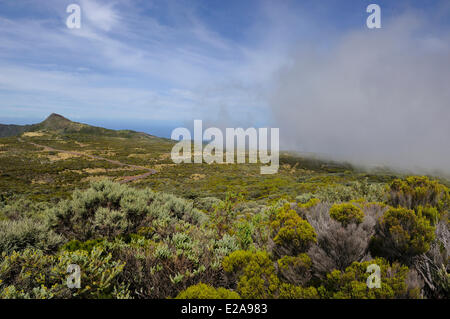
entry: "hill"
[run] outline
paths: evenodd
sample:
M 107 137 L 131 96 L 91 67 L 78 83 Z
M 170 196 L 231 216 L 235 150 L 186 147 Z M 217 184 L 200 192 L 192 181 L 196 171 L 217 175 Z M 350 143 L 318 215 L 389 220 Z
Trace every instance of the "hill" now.
M 154 136 L 144 133 L 137 132 L 130 130 L 113 130 L 72 121 L 59 114 L 53 113 L 43 121 L 37 124 L 25 125 L 12 125 L 0 124 L 0 137 L 9 137 L 18 136 L 24 133 L 42 131 L 49 132 L 61 135 L 68 134 L 91 134 L 99 136 L 122 137 L 126 138 L 139 136 L 144 137 L 150 137 L 155 138 Z

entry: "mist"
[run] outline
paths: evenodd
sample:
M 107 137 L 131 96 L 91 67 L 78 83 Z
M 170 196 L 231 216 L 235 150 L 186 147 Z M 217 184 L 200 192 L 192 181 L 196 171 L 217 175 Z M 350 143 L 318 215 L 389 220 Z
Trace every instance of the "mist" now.
M 335 159 L 362 165 L 382 165 L 419 172 L 435 172 L 450 173 L 450 31 L 434 28 L 431 20 L 413 13 L 407 13 L 393 20 L 383 23 L 382 29 L 371 30 L 364 28 L 344 34 L 336 41 L 326 46 L 315 46 L 310 43 L 298 45 L 290 56 L 290 61 L 276 74 L 274 88 L 269 97 L 269 103 L 275 125 L 280 127 L 281 148 L 307 152 L 326 154 Z

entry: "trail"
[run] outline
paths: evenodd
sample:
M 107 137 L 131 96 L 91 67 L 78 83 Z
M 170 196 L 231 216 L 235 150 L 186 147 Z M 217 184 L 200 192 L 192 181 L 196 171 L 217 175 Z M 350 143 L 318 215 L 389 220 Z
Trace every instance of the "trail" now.
M 137 170 L 147 170 L 148 172 L 140 175 L 134 176 L 127 176 L 123 177 L 123 180 L 119 183 L 126 183 L 138 180 L 149 176 L 157 173 L 157 171 L 143 166 L 128 164 L 98 156 L 77 152 L 57 149 L 47 146 L 25 141 L 20 138 L 18 140 L 21 142 L 28 143 L 34 146 L 43 148 L 44 151 L 53 152 L 58 152 L 65 153 L 78 156 L 84 156 L 93 159 L 106 161 L 113 164 L 123 167 L 129 167 L 133 168 Z

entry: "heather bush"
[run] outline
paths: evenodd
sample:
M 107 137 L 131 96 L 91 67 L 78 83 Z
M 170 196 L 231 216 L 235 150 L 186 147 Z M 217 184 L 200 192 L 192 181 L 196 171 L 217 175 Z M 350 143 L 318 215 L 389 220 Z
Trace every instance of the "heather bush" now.
M 312 263 L 311 258 L 306 254 L 304 253 L 297 256 L 284 256 L 277 261 L 278 274 L 281 280 L 287 283 L 304 286 L 310 281 L 311 277 L 311 273 Z
M 425 283 L 425 293 L 429 298 L 446 299 L 450 298 L 450 228 L 447 217 L 443 218 L 437 223 L 435 233 L 435 239 L 432 243 L 430 248 L 426 253 L 416 256 L 413 260 L 414 267 L 418 272 Z
M 367 203 L 362 205 L 364 212 L 364 218 L 361 223 L 357 224 L 353 223 L 346 226 L 330 217 L 330 204 L 320 204 L 310 209 L 306 214 L 307 219 L 317 233 L 317 243 L 312 246 L 308 253 L 312 261 L 312 266 L 316 277 L 323 278 L 328 273 L 334 270 L 344 270 L 355 261 L 362 261 L 368 257 L 368 251 L 370 239 L 375 232 L 375 226 L 379 218 L 386 209 L 384 206 L 376 203 Z
M 434 233 L 435 229 L 431 226 L 429 221 L 424 216 L 419 216 L 412 210 L 404 208 L 391 208 L 384 213 L 380 221 L 376 226 L 376 235 L 371 239 L 370 247 L 371 255 L 384 257 L 390 261 L 398 260 L 408 265 L 412 263 L 412 257 L 427 252 L 434 238 Z
M 332 218 L 339 222 L 344 226 L 351 224 L 349 223 L 360 224 L 364 217 L 364 213 L 360 208 L 353 204 L 349 203 L 344 203 L 342 204 L 334 204 L 330 209 L 329 213 L 331 218 Z
M 335 270 L 328 274 L 322 285 L 318 290 L 321 298 L 346 299 L 391 299 L 395 298 L 400 299 L 409 298 L 414 299 L 421 298 L 421 289 L 423 284 L 418 277 L 417 273 L 406 266 L 395 263 L 391 264 L 387 261 L 381 258 L 376 259 L 359 263 L 355 262 L 343 271 Z M 371 273 L 367 271 L 367 267 L 372 264 L 375 264 L 380 267 L 380 288 L 369 288 L 367 284 L 367 280 Z
M 290 205 L 286 204 L 272 217 L 273 219 L 270 226 L 272 231 L 274 245 L 273 250 L 274 254 L 277 256 L 289 255 L 294 256 L 307 251 L 312 244 L 316 242 L 316 234 L 312 226 L 305 220 L 300 217 L 294 210 L 290 209 Z
M 224 288 L 215 288 L 206 284 L 200 283 L 189 287 L 181 292 L 177 295 L 176 299 L 240 299 L 240 295 L 235 292 Z
M 388 201 L 389 204 L 395 207 L 401 206 L 410 209 L 416 209 L 420 206 L 424 207 L 429 206 L 437 207 L 440 212 L 448 210 L 450 206 L 450 190 L 445 186 L 424 176 L 410 176 L 403 180 L 399 179 L 394 180 L 389 186 Z
M 268 252 L 262 252 L 236 251 L 225 258 L 223 262 L 223 268 L 227 274 L 232 279 L 229 281 L 233 283 L 237 281 L 237 292 L 245 299 L 255 299 L 276 298 L 280 282 L 277 276 L 273 261 L 269 257 Z
M 223 261 L 223 268 L 225 272 L 230 286 L 236 289 L 240 296 L 245 299 L 261 299 L 282 298 L 286 299 L 317 298 L 318 294 L 314 287 L 305 287 L 285 282 L 279 277 L 274 263 L 267 252 L 263 251 L 252 252 L 248 251 L 236 251 L 227 256 Z M 307 256 L 301 255 L 298 260 L 285 258 L 278 262 L 284 267 L 288 268 L 292 266 L 302 268 L 308 265 Z

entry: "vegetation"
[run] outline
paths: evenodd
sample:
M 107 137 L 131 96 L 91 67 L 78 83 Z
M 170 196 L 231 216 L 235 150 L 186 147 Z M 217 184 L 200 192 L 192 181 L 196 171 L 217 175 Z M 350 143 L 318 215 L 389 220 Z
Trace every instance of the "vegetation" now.
M 450 254 L 449 182 L 422 176 L 405 176 L 385 170 L 363 171 L 347 165 L 281 152 L 279 174 L 261 176 L 258 165 L 173 164 L 170 159 L 172 141 L 130 131 L 113 131 L 77 123 L 54 115 L 42 123 L 20 128 L 8 128 L 8 136 L 0 139 L 0 298 L 344 298 L 450 298 L 449 258 Z M 67 267 L 72 264 L 80 265 L 82 286 L 78 289 L 67 287 Z M 369 288 L 367 267 L 372 264 L 380 266 L 381 288 Z M 131 180 L 153 168 L 157 173 Z

